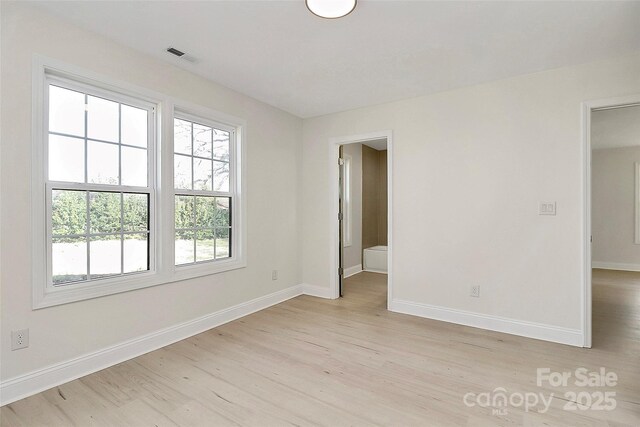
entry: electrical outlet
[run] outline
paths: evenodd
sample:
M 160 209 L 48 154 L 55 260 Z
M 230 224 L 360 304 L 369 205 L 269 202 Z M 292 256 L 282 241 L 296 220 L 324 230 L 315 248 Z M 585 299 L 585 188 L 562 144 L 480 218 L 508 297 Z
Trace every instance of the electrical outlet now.
M 272 273 L 272 280 L 278 280 L 278 270 L 273 270 Z
M 480 297 L 480 286 L 471 286 L 470 291 L 470 296 L 473 297 Z
M 16 350 L 29 347 L 29 329 L 25 329 L 21 330 L 11 331 L 11 337 L 12 341 L 11 350 Z

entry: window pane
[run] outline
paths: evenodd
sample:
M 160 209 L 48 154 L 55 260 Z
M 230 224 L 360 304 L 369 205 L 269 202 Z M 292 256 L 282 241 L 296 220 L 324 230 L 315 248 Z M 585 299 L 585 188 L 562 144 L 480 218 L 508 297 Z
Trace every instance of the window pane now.
M 177 119 L 174 119 L 174 152 L 183 154 L 192 155 L 192 148 L 191 144 L 192 140 L 191 131 L 191 124 L 190 122 Z
M 220 197 L 216 197 L 216 213 L 214 226 L 219 227 L 226 227 L 231 225 L 230 218 L 230 208 L 229 210 L 230 202 L 230 198 Z
M 148 270 L 148 246 L 147 233 L 142 234 L 132 234 L 124 236 L 124 255 L 123 259 L 124 263 L 124 273 Z
M 112 275 L 116 275 L 121 273 L 121 242 L 120 235 L 109 235 L 90 238 L 90 273 L 92 277 L 102 277 Z
M 179 229 L 182 228 L 194 228 L 194 205 L 194 196 L 175 196 L 175 228 Z
M 90 224 L 90 233 L 115 233 L 121 231 L 121 194 L 108 192 L 89 192 Z
M 203 261 L 212 260 L 215 258 L 214 249 L 214 230 L 200 230 L 196 232 L 196 261 Z
M 192 189 L 192 185 L 191 164 L 192 158 L 190 157 L 179 155 L 174 155 L 174 188 L 179 189 Z
M 194 190 L 212 190 L 212 161 L 202 159 L 194 158 Z
M 54 285 L 69 282 L 79 281 L 87 279 L 87 240 L 83 237 L 78 238 L 54 238 L 52 241 L 52 273 Z
M 147 185 L 147 150 L 143 149 L 127 147 L 121 147 L 122 163 L 122 185 L 146 187 Z
M 84 137 L 85 103 L 85 95 L 78 92 L 51 85 L 50 84 L 49 89 L 49 131 Z
M 230 132 L 217 129 L 185 120 L 174 119 L 174 188 L 180 189 L 211 192 L 213 191 L 230 192 Z M 176 265 L 231 257 L 230 244 L 230 197 L 200 196 L 191 196 L 179 195 L 175 201 L 176 255 Z M 215 248 L 219 241 L 221 248 Z
M 84 140 L 76 138 L 65 137 L 54 135 L 49 135 L 49 151 L 48 155 L 49 159 L 49 179 L 55 181 L 63 181 L 85 183 L 84 172 Z
M 118 145 L 89 141 L 88 144 L 88 182 L 93 183 L 119 185 L 119 154 Z
M 215 255 L 216 259 L 225 258 L 230 257 L 230 229 L 226 228 L 217 228 L 216 231 L 216 246 Z
M 194 231 L 177 231 L 175 241 L 175 264 L 177 265 L 190 263 L 194 262 Z
M 222 131 L 214 128 L 213 143 L 213 154 L 214 158 L 225 161 L 229 161 L 229 132 Z
M 212 154 L 212 128 L 206 126 L 200 125 L 194 123 L 193 128 L 194 148 L 193 146 L 194 153 L 192 153 L 196 156 L 211 158 Z
M 205 197 L 198 196 L 196 199 L 196 227 L 209 227 L 213 228 L 215 223 L 216 211 L 215 197 Z
M 92 96 L 88 96 L 87 111 L 87 136 L 90 138 L 113 142 L 119 142 L 119 103 Z
M 87 214 L 87 209 L 86 192 L 82 191 L 52 190 L 52 235 L 72 235 L 85 234 L 86 230 Z
M 146 148 L 147 144 L 148 114 L 146 110 L 141 109 L 122 104 L 121 107 L 121 144 L 133 145 Z
M 123 227 L 124 231 L 144 231 L 149 229 L 148 209 L 149 199 L 148 194 L 123 193 L 123 212 L 124 220 Z
M 213 171 L 214 175 L 213 179 L 215 191 L 228 192 L 229 190 L 229 163 L 223 162 L 213 161 Z

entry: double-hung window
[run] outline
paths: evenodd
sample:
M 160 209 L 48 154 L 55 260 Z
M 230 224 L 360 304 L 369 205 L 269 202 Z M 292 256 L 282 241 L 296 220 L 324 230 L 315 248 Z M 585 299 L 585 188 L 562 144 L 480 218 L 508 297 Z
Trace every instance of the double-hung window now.
M 122 89 L 118 83 L 103 83 L 100 77 L 86 77 L 82 71 L 60 64 L 49 66 L 43 62 L 35 67 L 34 115 L 33 164 L 33 307 L 39 308 L 217 273 L 246 266 L 242 178 L 242 120 L 157 93 L 138 88 Z
M 232 236 L 234 197 L 232 191 L 234 178 L 231 170 L 235 133 L 233 128 L 188 115 L 176 113 L 174 120 L 174 176 L 175 208 L 174 212 L 175 224 L 175 265 L 180 266 L 231 258 L 233 251 L 233 241 Z
M 152 156 L 154 141 L 154 109 L 152 105 L 114 93 L 60 79 L 48 78 L 46 87 L 47 121 L 47 164 L 46 181 L 48 248 L 49 286 L 60 287 L 149 271 L 153 268 L 152 241 L 155 237 L 153 233 L 154 180 Z

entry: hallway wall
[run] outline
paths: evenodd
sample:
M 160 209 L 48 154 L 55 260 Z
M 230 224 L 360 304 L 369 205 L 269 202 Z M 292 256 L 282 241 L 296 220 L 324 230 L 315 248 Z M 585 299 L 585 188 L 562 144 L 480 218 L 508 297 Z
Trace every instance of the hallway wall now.
M 351 244 L 344 247 L 343 268 L 348 269 L 361 266 L 362 262 L 362 146 L 359 142 L 352 144 L 347 144 L 343 146 L 343 157 L 350 156 L 351 167 Z
M 387 244 L 387 191 L 386 150 L 377 150 L 362 144 L 362 249 L 374 246 Z
M 593 237 L 592 252 L 593 266 L 598 268 L 629 269 L 640 271 L 640 244 L 635 243 L 636 188 L 635 165 L 640 162 L 640 146 L 592 150 L 592 231 Z
M 388 193 L 387 186 L 387 150 L 382 150 L 378 152 L 378 228 L 378 244 L 387 246 L 388 240 L 387 235 L 388 213 L 388 204 L 387 197 Z

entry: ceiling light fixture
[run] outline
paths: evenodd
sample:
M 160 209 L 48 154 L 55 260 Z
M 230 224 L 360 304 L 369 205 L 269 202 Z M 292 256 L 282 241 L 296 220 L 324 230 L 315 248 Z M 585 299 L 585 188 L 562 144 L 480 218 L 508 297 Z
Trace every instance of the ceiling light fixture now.
M 352 12 L 355 8 L 358 0 L 305 0 L 306 5 L 310 12 L 319 17 L 330 19 L 340 18 L 345 16 Z

